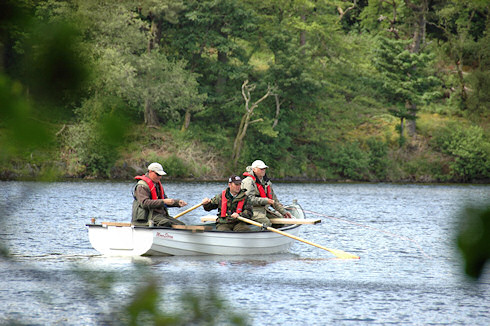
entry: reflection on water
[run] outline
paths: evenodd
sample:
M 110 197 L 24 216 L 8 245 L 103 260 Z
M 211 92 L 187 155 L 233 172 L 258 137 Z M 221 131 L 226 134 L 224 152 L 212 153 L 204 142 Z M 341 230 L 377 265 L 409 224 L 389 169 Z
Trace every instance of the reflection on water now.
M 99 323 L 116 307 L 120 307 L 131 298 L 133 292 L 147 277 L 155 277 L 164 290 L 165 309 L 179 309 L 177 299 L 184 290 L 206 291 L 211 283 L 236 310 L 249 314 L 254 325 L 396 324 L 490 325 L 490 281 L 488 270 L 477 284 L 468 282 L 463 275 L 460 260 L 454 246 L 455 214 L 466 203 L 490 202 L 490 186 L 399 185 L 385 184 L 275 184 L 275 190 L 283 203 L 297 199 L 307 212 L 307 218 L 322 218 L 321 224 L 301 226 L 299 237 L 329 248 L 343 250 L 360 256 L 361 260 L 338 260 L 328 252 L 301 242 L 295 242 L 289 253 L 263 256 L 134 257 L 130 258 L 100 256 L 90 245 L 85 225 L 93 216 L 99 221 L 127 222 L 130 218 L 132 182 L 67 182 L 63 183 L 1 182 L 0 204 L 2 209 L 1 242 L 9 248 L 12 260 L 0 260 L 0 298 L 3 304 L 0 310 L 0 321 L 15 320 L 35 325 L 54 324 L 86 325 Z M 169 196 L 183 198 L 191 206 L 221 191 L 224 185 L 219 183 L 166 183 L 165 189 Z M 200 208 L 180 217 L 186 223 L 200 223 L 200 217 L 208 214 Z M 185 209 L 169 208 L 174 215 Z M 101 290 L 106 281 L 115 286 Z

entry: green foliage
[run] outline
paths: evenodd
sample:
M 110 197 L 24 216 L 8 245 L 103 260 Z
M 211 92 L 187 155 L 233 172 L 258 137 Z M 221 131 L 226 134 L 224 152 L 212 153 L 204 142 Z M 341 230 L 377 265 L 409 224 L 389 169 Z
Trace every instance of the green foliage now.
M 482 128 L 476 126 L 464 127 L 456 123 L 452 123 L 436 132 L 434 136 L 433 143 L 440 151 L 451 156 L 453 160 L 450 164 L 451 170 L 451 176 L 462 181 L 469 181 L 478 178 L 486 178 L 490 176 L 490 143 L 485 137 Z
M 147 266 L 136 263 L 136 267 L 139 274 L 137 278 L 132 280 L 135 286 L 129 296 L 122 298 L 122 302 L 118 302 L 117 306 L 110 307 L 109 311 L 98 315 L 100 324 L 107 325 L 242 325 L 248 325 L 248 316 L 231 307 L 229 303 L 222 298 L 213 283 L 209 283 L 206 289 L 196 290 L 184 287 L 179 295 L 175 296 L 167 294 L 164 286 L 160 283 Z M 86 283 L 85 290 L 88 298 L 96 297 L 100 300 L 111 299 L 118 294 L 120 283 L 128 284 L 127 275 L 117 272 L 90 271 L 77 269 L 73 272 Z M 177 308 L 172 309 L 168 308 L 169 303 Z
M 369 157 L 368 164 L 370 172 L 374 175 L 376 179 L 381 180 L 385 180 L 387 175 L 386 171 L 388 164 L 388 145 L 383 141 L 376 138 L 372 137 L 367 140 L 367 144 L 369 149 Z
M 258 157 L 265 160 L 274 168 L 274 177 L 295 178 L 377 180 L 396 180 L 395 175 L 405 180 L 431 179 L 457 181 L 488 178 L 488 169 L 477 168 L 486 162 L 481 154 L 460 153 L 456 148 L 488 148 L 488 132 L 484 128 L 482 141 L 473 138 L 469 144 L 440 145 L 444 132 L 435 135 L 434 145 L 425 156 L 412 150 L 412 139 L 401 137 L 391 136 L 394 122 L 379 124 L 378 117 L 388 109 L 400 122 L 418 117 L 417 109 L 438 113 L 452 119 L 455 113 L 484 127 L 488 123 L 489 45 L 488 4 L 483 1 L 437 1 L 424 8 L 421 1 L 357 1 L 355 7 L 348 1 L 323 2 L 304 0 L 266 2 L 255 0 L 185 1 L 166 1 L 144 0 L 137 4 L 132 1 L 64 1 L 48 0 L 43 2 L 22 1 L 3 4 L 12 15 L 2 17 L 0 40 L 2 56 L 0 134 L 2 166 L 14 171 L 29 171 L 54 178 L 57 163 L 45 164 L 61 157 L 72 175 L 105 177 L 115 175 L 114 166 L 134 168 L 153 155 L 156 161 L 167 162 L 174 176 L 195 176 L 227 174 L 229 156 L 244 107 L 240 87 L 245 79 L 257 85 L 256 96 L 272 85 L 276 92 L 260 104 L 250 120 L 263 119 L 249 126 L 239 163 L 242 168 Z M 185 138 L 174 131 L 164 146 L 152 129 L 140 130 L 122 150 L 120 143 L 131 129 L 126 122 L 136 127 L 143 122 L 156 126 L 158 131 L 185 130 Z M 427 21 L 419 50 L 412 52 L 420 17 Z M 408 155 L 393 154 L 396 140 Z M 440 99 L 439 78 L 444 81 L 445 99 Z M 57 152 L 60 138 L 64 141 L 61 154 Z M 425 143 L 433 134 L 423 134 Z
M 455 67 L 448 74 L 454 76 L 456 92 L 451 96 L 458 98 L 454 100 L 462 112 L 470 111 L 471 114 L 480 114 L 482 108 L 487 106 L 488 100 L 484 93 L 488 93 L 489 82 L 485 73 L 489 67 L 489 13 L 488 1 L 451 0 L 435 6 L 434 24 L 440 33 L 435 35 L 440 40 L 444 40 L 439 45 L 445 58 Z M 465 66 L 474 66 L 479 73 L 475 76 L 464 73 Z M 468 90 L 468 83 L 472 83 L 472 90 Z
M 405 2 L 401 0 L 395 0 L 393 1 L 369 1 L 367 6 L 364 7 L 360 15 L 361 21 L 361 26 L 363 30 L 366 30 L 374 34 L 388 30 L 392 27 L 396 26 L 398 29 L 400 24 L 400 20 L 398 20 L 394 17 L 394 12 L 399 13 L 395 10 L 398 8 L 403 8 Z
M 470 114 L 478 119 L 479 116 L 485 115 L 487 111 L 490 106 L 490 92 L 487 90 L 490 89 L 490 61 L 488 66 L 485 70 L 480 68 L 472 73 L 468 80 L 473 90 L 469 95 L 467 103 Z
M 33 178 L 40 177 L 44 180 L 54 180 L 58 175 L 56 160 L 58 155 L 57 150 L 58 143 L 55 139 L 54 129 L 50 118 L 64 116 L 62 112 L 71 110 L 71 106 L 64 103 L 69 99 L 76 100 L 78 89 L 84 82 L 87 75 L 87 67 L 81 57 L 80 45 L 77 30 L 62 20 L 49 25 L 33 16 L 35 5 L 29 2 L 19 2 L 9 1 L 2 4 L 2 15 L 8 12 L 6 20 L 3 15 L 0 27 L 0 54 L 4 60 L 0 60 L 0 126 L 1 130 L 0 143 L 0 161 L 2 165 L 21 160 L 21 169 L 25 167 L 29 172 L 25 174 Z
M 202 102 L 206 99 L 206 94 L 199 94 L 197 87 L 196 74 L 190 73 L 184 69 L 185 64 L 182 62 L 169 62 L 164 54 L 153 50 L 151 53 L 141 55 L 136 68 L 138 72 L 134 85 L 131 91 L 132 100 L 129 101 L 135 104 L 141 109 L 149 100 L 159 114 L 165 121 L 174 122 L 180 120 L 184 111 L 188 110 L 193 113 L 203 110 Z
M 128 123 L 127 119 L 117 111 L 114 106 L 110 112 L 105 105 L 113 105 L 118 101 L 113 98 L 114 102 L 110 104 L 94 102 L 85 102 L 85 110 L 92 111 L 93 115 L 99 117 L 95 121 L 88 119 L 70 128 L 66 141 L 66 146 L 73 149 L 75 153 L 77 162 L 74 169 L 88 176 L 109 177 L 111 168 L 119 157 L 119 147 L 125 142 Z
M 398 40 L 382 36 L 378 36 L 376 49 L 374 51 L 374 65 L 379 72 L 383 83 L 383 96 L 390 105 L 389 112 L 394 116 L 400 118 L 400 148 L 405 142 L 403 126 L 404 120 L 414 120 L 417 118 L 416 111 L 416 106 L 427 102 L 435 98 L 440 97 L 440 93 L 434 89 L 439 83 L 439 79 L 432 75 L 427 68 L 434 57 L 430 54 L 420 53 L 413 53 L 408 50 L 408 45 L 411 41 Z
M 51 101 L 55 100 L 57 104 L 66 99 L 67 93 L 77 91 L 83 86 L 83 82 L 88 76 L 89 72 L 87 64 L 83 57 L 85 51 L 81 49 L 78 30 L 71 25 L 64 22 L 56 22 L 58 23 L 40 24 L 33 27 L 33 31 L 29 33 L 29 37 L 24 44 L 25 60 L 24 65 L 25 69 L 24 73 L 26 84 L 30 92 L 36 99 L 46 101 Z
M 0 101 L 2 104 L 0 107 L 0 119 L 2 127 L 6 129 L 6 135 L 2 139 L 2 144 L 0 152 L 2 158 L 7 158 L 25 150 L 31 151 L 40 147 L 44 147 L 52 142 L 52 135 L 49 134 L 47 128 L 33 119 L 33 111 L 32 102 L 27 101 L 24 96 L 24 87 L 18 82 L 13 82 L 6 76 L 0 73 Z
M 174 177 L 186 177 L 190 175 L 191 175 L 191 169 L 184 160 L 174 155 L 170 155 L 160 161 L 166 172 L 170 175 Z
M 214 123 L 217 116 L 224 116 L 225 121 L 236 112 L 237 106 L 229 104 L 236 95 L 242 82 L 246 79 L 249 70 L 248 61 L 250 57 L 243 45 L 243 41 L 254 37 L 256 14 L 241 1 L 227 0 L 216 1 L 206 0 L 204 1 L 186 1 L 186 7 L 179 15 L 177 24 L 164 24 L 164 28 L 168 37 L 162 40 L 162 45 L 169 57 L 178 60 L 184 59 L 188 70 L 198 74 L 199 94 L 207 94 L 208 99 L 204 114 L 199 116 L 205 123 Z
M 402 111 L 407 102 L 415 104 L 421 104 L 439 94 L 430 92 L 439 84 L 438 79 L 430 74 L 426 67 L 430 65 L 433 56 L 429 54 L 419 53 L 411 53 L 407 48 L 410 41 L 396 40 L 380 36 L 374 51 L 374 64 L 380 73 L 383 79 L 383 85 L 384 95 L 391 104 L 397 106 L 396 116 L 401 117 L 410 118 L 410 116 Z
M 348 143 L 341 146 L 335 150 L 334 155 L 332 159 L 332 164 L 334 164 L 336 172 L 343 178 L 355 180 L 366 180 L 368 172 L 368 166 L 370 159 L 368 154 L 361 149 L 359 143 L 353 142 L 355 143 Z
M 247 317 L 243 314 L 237 313 L 230 309 L 228 303 L 221 299 L 218 293 L 210 286 L 205 293 L 198 293 L 195 291 L 184 291 L 178 299 L 179 307 L 179 311 L 167 311 L 162 308 L 162 302 L 166 301 L 162 294 L 163 291 L 153 279 L 143 285 L 137 289 L 128 305 L 122 308 L 117 314 L 121 325 L 140 325 L 144 324 L 159 325 L 214 325 L 218 324 L 235 325 L 247 325 Z
M 465 271 L 467 275 L 475 279 L 479 278 L 484 270 L 484 268 L 490 258 L 490 207 L 488 203 L 479 206 L 473 205 L 468 205 L 460 212 L 458 217 L 460 226 L 456 238 L 457 245 L 463 257 L 465 264 Z
M 242 155 L 238 166 L 240 166 L 243 171 L 236 171 L 239 173 L 245 171 L 245 167 L 250 165 L 253 161 L 258 159 L 262 160 L 271 167 L 272 171 L 274 177 L 279 177 L 290 176 L 295 174 L 292 169 L 297 168 L 297 165 L 292 163 L 297 159 L 288 154 L 288 149 L 292 146 L 291 141 L 284 133 L 280 133 L 277 137 L 273 137 L 255 132 L 251 132 L 254 136 L 249 138 L 249 143 Z

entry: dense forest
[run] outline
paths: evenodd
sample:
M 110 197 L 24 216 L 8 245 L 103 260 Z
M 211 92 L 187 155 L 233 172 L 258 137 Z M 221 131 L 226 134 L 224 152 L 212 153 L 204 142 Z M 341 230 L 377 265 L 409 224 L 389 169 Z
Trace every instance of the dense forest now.
M 487 182 L 490 178 L 490 27 L 489 2 L 485 0 L 363 0 L 356 1 L 302 0 L 205 0 L 199 1 L 159 0 L 74 0 L 70 1 L 6 0 L 0 6 L 0 179 L 36 178 L 46 180 L 68 177 L 81 178 L 129 178 L 142 171 L 149 162 L 160 161 L 170 177 L 206 180 L 220 179 L 232 172 L 239 173 L 255 159 L 264 160 L 271 168 L 270 175 L 279 180 L 425 182 Z

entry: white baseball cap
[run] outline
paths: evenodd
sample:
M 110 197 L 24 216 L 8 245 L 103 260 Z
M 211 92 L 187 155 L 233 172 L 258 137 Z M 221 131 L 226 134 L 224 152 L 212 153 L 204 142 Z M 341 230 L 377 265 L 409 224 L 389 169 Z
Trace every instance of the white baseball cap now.
M 153 171 L 162 176 L 165 175 L 166 175 L 166 173 L 163 169 L 162 165 L 158 163 L 154 162 L 155 163 L 151 163 L 148 167 L 148 171 Z
M 253 168 L 257 168 L 261 169 L 268 168 L 268 166 L 261 160 L 256 160 L 252 163 L 251 167 Z

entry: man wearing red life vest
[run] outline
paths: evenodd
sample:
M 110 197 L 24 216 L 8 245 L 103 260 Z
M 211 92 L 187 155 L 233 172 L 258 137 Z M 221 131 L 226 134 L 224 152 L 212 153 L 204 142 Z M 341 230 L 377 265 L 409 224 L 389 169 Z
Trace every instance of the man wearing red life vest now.
M 246 170 L 243 174 L 245 177 L 242 183 L 241 188 L 246 190 L 246 193 L 253 207 L 253 220 L 270 227 L 271 223 L 267 216 L 266 208 L 271 206 L 285 218 L 291 218 L 291 214 L 287 212 L 274 193 L 271 180 L 266 176 L 266 170 L 268 167 L 262 160 L 255 160 Z
M 149 221 L 153 221 L 154 226 L 170 226 L 174 224 L 184 225 L 184 223 L 171 217 L 168 212 L 167 207 L 182 207 L 188 204 L 184 200 L 168 198 L 164 191 L 161 181 L 162 176 L 166 174 L 160 163 L 151 163 L 148 167 L 148 172 L 144 175 L 134 177 L 138 181 L 134 189 L 133 196 L 134 198 L 132 212 L 132 224 L 137 225 L 149 225 Z
M 216 229 L 220 231 L 250 231 L 249 225 L 237 219 L 238 215 L 250 219 L 253 217 L 252 207 L 245 193 L 245 190 L 241 189 L 242 180 L 239 176 L 233 175 L 228 179 L 228 187 L 211 199 L 205 197 L 202 201 L 204 210 L 209 211 L 218 208 L 218 215 Z

